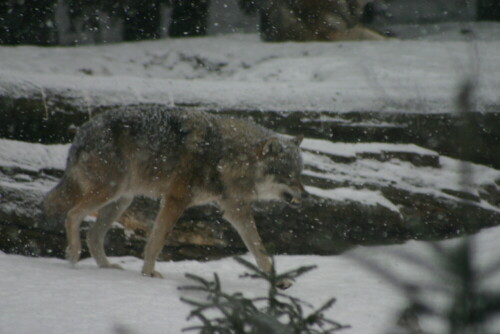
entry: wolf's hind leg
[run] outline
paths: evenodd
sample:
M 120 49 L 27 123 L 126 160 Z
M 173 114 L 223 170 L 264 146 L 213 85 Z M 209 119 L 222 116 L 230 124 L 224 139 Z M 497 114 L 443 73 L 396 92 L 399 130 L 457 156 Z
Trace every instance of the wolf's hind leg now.
M 98 188 L 94 188 L 93 191 L 89 191 L 85 194 L 80 196 L 76 201 L 76 204 L 68 211 L 65 224 L 68 246 L 66 252 L 66 256 L 71 264 L 76 264 L 80 258 L 81 252 L 80 227 L 82 220 L 88 215 L 100 208 L 116 198 L 113 192 L 106 189 Z
M 65 224 L 67 240 L 66 257 L 70 263 L 74 265 L 79 260 L 81 253 L 80 227 L 81 222 L 86 215 L 85 213 L 81 213 L 76 210 L 72 209 L 68 212 Z
M 91 213 L 97 206 L 90 207 L 84 203 L 79 203 L 68 211 L 65 223 L 67 242 L 66 257 L 71 264 L 76 264 L 80 258 L 81 252 L 81 248 L 80 227 L 81 223 L 85 217 Z
M 107 259 L 104 248 L 104 242 L 105 236 L 112 224 L 129 206 L 133 198 L 134 197 L 124 196 L 117 200 L 108 204 L 100 209 L 98 213 L 96 222 L 91 227 L 88 231 L 86 239 L 89 250 L 92 256 L 95 260 L 98 266 L 102 268 L 110 268 L 123 269 L 117 264 L 111 264 Z

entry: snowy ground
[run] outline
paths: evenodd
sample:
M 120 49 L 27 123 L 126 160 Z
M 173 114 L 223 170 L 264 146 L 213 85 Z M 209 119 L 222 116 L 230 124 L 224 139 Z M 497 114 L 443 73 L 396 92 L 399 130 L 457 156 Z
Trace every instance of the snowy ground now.
M 126 270 L 121 271 L 98 269 L 91 259 L 85 259 L 73 269 L 61 259 L 31 258 L 0 253 L 0 275 L 1 279 L 0 296 L 0 333 L 62 333 L 110 334 L 118 326 L 125 326 L 133 333 L 179 333 L 187 324 L 188 306 L 178 300 L 182 294 L 177 288 L 187 283 L 183 273 L 190 272 L 210 279 L 214 271 L 219 273 L 226 291 L 240 291 L 249 296 L 264 295 L 266 287 L 262 282 L 237 278 L 245 270 L 231 259 L 203 263 L 192 261 L 159 263 L 158 267 L 166 279 L 153 279 L 140 276 L 141 259 L 129 257 L 113 258 L 114 262 L 122 264 Z M 348 258 L 353 253 L 379 263 L 382 267 L 398 273 L 415 282 L 430 282 L 428 273 L 401 261 L 391 254 L 405 252 L 425 256 L 428 250 L 422 242 L 412 242 L 399 246 L 359 248 L 345 255 L 333 257 L 305 256 L 277 256 L 278 269 L 282 271 L 302 265 L 317 264 L 319 268 L 300 278 L 289 292 L 318 306 L 330 297 L 337 297 L 338 301 L 327 315 L 336 320 L 353 327 L 345 333 L 368 334 L 386 333 L 395 321 L 397 314 L 404 305 L 404 300 L 394 287 Z M 479 266 L 498 260 L 500 231 L 498 227 L 482 231 L 477 238 L 477 255 Z M 438 322 L 424 320 L 420 324 L 425 329 L 442 329 Z M 500 290 L 500 277 L 490 282 L 489 286 Z M 436 303 L 442 300 L 439 295 L 433 294 Z
M 440 30 L 431 25 L 424 35 L 411 35 L 416 29 L 406 28 L 406 34 L 413 38 L 378 42 L 312 43 L 262 43 L 257 34 L 237 34 L 199 38 L 151 41 L 97 46 L 42 48 L 29 46 L 11 47 L 0 47 L 0 92 L 13 96 L 27 94 L 44 95 L 46 90 L 64 92 L 89 105 L 140 102 L 157 102 L 171 104 L 199 104 L 214 108 L 288 111 L 301 110 L 348 111 L 389 111 L 425 113 L 455 111 L 454 98 L 459 82 L 470 76 L 477 78 L 476 109 L 480 111 L 499 111 L 500 63 L 500 23 L 478 24 L 462 23 L 443 25 Z

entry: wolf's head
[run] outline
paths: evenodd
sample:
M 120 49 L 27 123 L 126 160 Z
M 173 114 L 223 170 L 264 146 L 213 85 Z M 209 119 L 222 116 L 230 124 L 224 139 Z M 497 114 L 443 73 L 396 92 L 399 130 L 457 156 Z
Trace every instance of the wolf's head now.
M 290 139 L 276 136 L 264 140 L 259 144 L 258 151 L 259 162 L 257 165 L 257 180 L 256 184 L 257 196 L 260 199 L 276 199 L 283 200 L 293 206 L 300 205 L 302 199 L 306 194 L 304 187 L 301 182 L 301 174 L 303 165 L 299 146 L 303 139 L 303 135 Z

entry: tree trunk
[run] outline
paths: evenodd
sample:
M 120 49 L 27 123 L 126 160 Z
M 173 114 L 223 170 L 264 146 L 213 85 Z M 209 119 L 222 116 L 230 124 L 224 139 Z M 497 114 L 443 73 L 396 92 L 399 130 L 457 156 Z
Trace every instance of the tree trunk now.
M 210 4 L 209 0 L 194 0 L 188 1 L 182 0 L 178 0 L 173 2 L 172 20 L 169 29 L 169 36 L 174 37 L 202 36 L 206 35 L 207 31 L 208 10 Z
M 160 37 L 160 29 L 161 17 L 160 2 L 157 0 L 140 0 L 142 1 L 131 2 L 132 4 L 125 13 L 123 37 L 125 41 L 134 41 L 146 39 L 156 39 Z
M 500 1 L 498 0 L 478 0 L 477 7 L 477 16 L 478 20 L 495 20 L 500 21 Z
M 43 45 L 45 46 L 58 44 L 58 36 L 55 17 L 55 9 L 58 1 L 53 0 L 29 0 L 23 1 L 9 0 L 0 2 L 0 44 L 8 44 L 12 45 L 27 44 Z

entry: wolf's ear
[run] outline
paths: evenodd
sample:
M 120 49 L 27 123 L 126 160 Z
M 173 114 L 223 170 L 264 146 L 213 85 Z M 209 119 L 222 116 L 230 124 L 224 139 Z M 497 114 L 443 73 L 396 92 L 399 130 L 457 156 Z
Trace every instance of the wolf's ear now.
M 299 136 L 295 136 L 292 140 L 292 144 L 293 143 L 299 147 L 302 142 L 304 138 L 304 136 L 302 135 L 297 135 Z
M 283 149 L 282 145 L 278 138 L 274 137 L 273 137 L 266 139 L 259 143 L 257 150 L 257 155 L 260 157 L 264 157 L 270 155 L 275 155 L 280 153 Z

